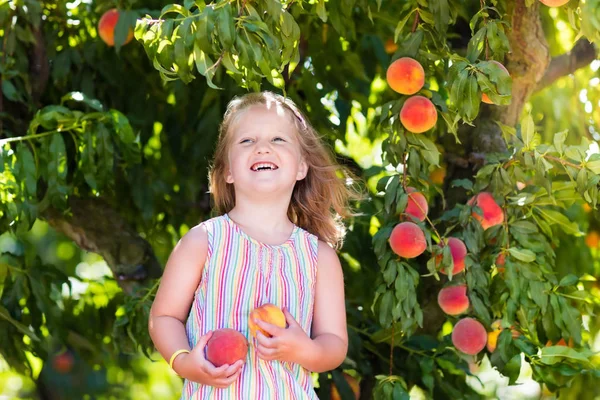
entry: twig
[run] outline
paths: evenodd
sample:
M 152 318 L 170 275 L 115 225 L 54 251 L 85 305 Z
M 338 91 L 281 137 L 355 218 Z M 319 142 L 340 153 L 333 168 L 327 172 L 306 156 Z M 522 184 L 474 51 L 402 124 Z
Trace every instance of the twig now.
M 389 364 L 390 362 L 389 370 L 389 374 L 390 376 L 393 375 L 393 360 L 394 340 L 394 336 L 395 334 L 394 329 L 395 325 L 392 321 L 391 344 L 390 351 Z
M 417 8 L 415 13 L 415 17 L 412 28 L 411 32 L 413 33 L 416 31 L 419 21 L 420 16 L 419 11 L 419 9 Z
M 487 33 L 484 41 L 485 45 L 485 54 L 486 60 L 489 60 L 489 42 L 488 44 Z M 484 13 L 485 3 L 485 0 L 480 0 L 480 3 L 482 14 Z M 483 14 L 484 22 L 484 26 L 487 25 L 488 17 L 484 15 Z
M 584 168 L 580 165 L 578 165 L 565 160 L 563 160 L 557 157 L 545 154 L 542 155 L 542 156 L 547 159 L 557 162 L 563 165 L 572 167 L 580 170 L 580 169 Z
M 402 185 L 404 189 L 405 193 L 406 192 L 407 184 L 407 162 L 408 154 L 409 153 L 405 152 L 403 154 L 403 170 Z

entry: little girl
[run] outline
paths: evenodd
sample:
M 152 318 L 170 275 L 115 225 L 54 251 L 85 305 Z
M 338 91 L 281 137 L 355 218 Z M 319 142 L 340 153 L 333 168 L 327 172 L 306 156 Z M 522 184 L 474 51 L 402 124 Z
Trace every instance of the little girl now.
M 292 101 L 274 93 L 265 92 L 248 94 L 231 102 L 226 110 L 210 175 L 210 187 L 219 216 L 203 222 L 189 231 L 178 243 L 169 257 L 150 315 L 149 331 L 156 348 L 185 381 L 181 399 L 238 399 L 249 400 L 288 399 L 317 399 L 310 373 L 332 370 L 343 362 L 348 347 L 342 269 L 334 247 L 340 247 L 345 231 L 339 219 L 350 215 L 347 206 L 351 193 L 318 135 Z M 205 347 L 213 331 L 224 328 L 236 329 L 249 339 L 250 346 L 246 360 L 215 367 L 205 357 Z M 255 340 L 249 335 L 248 320 L 251 310 L 266 303 L 272 303 L 284 309 L 287 327 L 281 328 L 259 320 L 254 321 L 273 337 L 258 333 Z

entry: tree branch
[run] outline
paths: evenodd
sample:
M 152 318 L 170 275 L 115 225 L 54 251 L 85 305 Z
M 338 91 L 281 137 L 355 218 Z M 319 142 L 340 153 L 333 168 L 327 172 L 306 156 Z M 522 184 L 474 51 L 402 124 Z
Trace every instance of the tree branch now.
M 582 38 L 576 42 L 571 51 L 553 58 L 552 59 L 542 78 L 538 83 L 535 89 L 535 92 L 539 91 L 549 86 L 561 77 L 574 73 L 575 71 L 588 65 L 596 58 L 596 50 L 593 44 L 586 39 Z
M 57 209 L 49 208 L 44 212 L 43 217 L 54 228 L 71 239 L 82 249 L 100 254 L 107 263 L 119 285 L 125 293 L 132 294 L 136 286 L 147 284 L 145 280 L 159 278 L 162 274 L 162 269 L 149 243 L 139 235 L 119 213 L 101 198 L 82 198 L 70 196 L 68 205 L 69 214 Z

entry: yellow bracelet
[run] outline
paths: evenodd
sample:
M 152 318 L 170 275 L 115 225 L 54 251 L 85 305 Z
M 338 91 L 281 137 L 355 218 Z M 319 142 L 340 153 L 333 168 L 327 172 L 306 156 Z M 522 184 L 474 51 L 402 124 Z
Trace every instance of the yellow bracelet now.
M 184 353 L 190 353 L 190 351 L 185 349 L 180 349 L 173 353 L 173 354 L 170 359 L 169 364 L 170 368 L 173 369 L 173 363 L 176 357 L 181 354 Z

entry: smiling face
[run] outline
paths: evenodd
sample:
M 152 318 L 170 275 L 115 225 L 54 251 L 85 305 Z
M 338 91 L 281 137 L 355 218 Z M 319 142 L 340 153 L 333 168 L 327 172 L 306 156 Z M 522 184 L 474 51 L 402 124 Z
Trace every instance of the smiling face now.
M 292 115 L 275 102 L 267 105 L 258 104 L 249 107 L 242 112 L 230 128 L 228 142 L 228 170 L 226 176 L 226 182 L 235 185 L 236 192 L 241 191 L 251 193 L 258 192 L 265 193 L 282 192 L 291 192 L 297 180 L 305 179 L 308 169 L 307 165 L 303 158 L 297 136 L 297 130 Z

